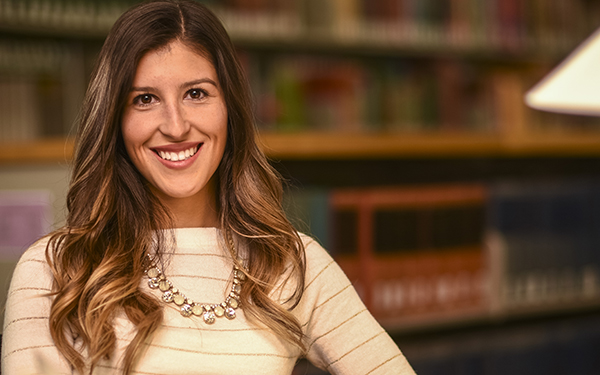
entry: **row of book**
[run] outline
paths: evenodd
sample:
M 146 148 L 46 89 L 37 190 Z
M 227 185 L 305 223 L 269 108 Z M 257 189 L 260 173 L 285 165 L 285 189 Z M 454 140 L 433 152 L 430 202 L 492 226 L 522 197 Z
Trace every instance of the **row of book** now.
M 438 185 L 348 189 L 291 189 L 286 192 L 284 206 L 291 220 L 300 231 L 309 233 L 328 249 L 352 281 L 374 316 L 389 329 L 411 328 L 459 320 L 516 315 L 532 310 L 557 310 L 597 305 L 600 294 L 600 200 L 600 181 L 596 179 L 557 181 L 521 181 L 486 184 Z M 14 263 L 25 248 L 48 231 L 52 224 L 49 192 L 41 191 L 4 192 L 0 196 L 0 260 Z
M 8 77 L 0 75 L 0 142 L 30 141 L 46 137 L 64 136 L 67 130 L 64 118 L 64 106 L 61 82 L 54 79 L 50 76 L 32 77 Z
M 67 45 L 58 42 L 48 41 L 31 41 L 17 40 L 6 38 L 0 38 L 0 72 L 7 72 L 11 74 L 20 73 L 28 74 L 41 73 L 54 73 L 59 72 L 64 69 L 65 63 L 69 59 L 70 51 Z
M 581 181 L 571 181 L 567 183 L 528 183 L 506 183 L 495 186 L 489 210 L 491 258 L 498 260 L 495 271 L 502 273 L 500 302 L 516 306 L 549 302 L 559 303 L 574 296 L 595 298 L 600 292 L 600 202 L 600 186 L 599 182 Z
M 575 129 L 596 130 L 600 121 L 596 118 L 555 115 L 526 109 L 522 100 L 524 92 L 542 77 L 548 68 L 535 69 L 505 68 L 461 58 L 434 59 L 405 56 L 401 58 L 360 58 L 253 52 L 240 50 L 255 95 L 259 124 L 264 131 L 285 132 L 312 131 L 417 133 L 450 132 L 500 134 L 517 123 L 534 130 Z M 0 141 L 34 139 L 40 136 L 65 134 L 78 108 L 87 77 L 70 69 L 68 61 L 75 52 L 64 43 L 0 39 L 0 84 L 6 101 L 0 105 Z M 249 2 L 232 0 L 205 2 L 221 13 L 229 27 L 242 27 L 235 17 L 266 17 L 271 14 L 283 15 L 283 25 L 293 25 L 289 17 L 300 17 L 301 23 L 312 23 L 302 18 L 306 12 L 320 14 L 323 6 L 332 8 L 347 6 L 356 13 L 352 17 L 360 20 L 359 24 L 383 21 L 384 13 L 395 20 L 393 24 L 418 24 L 422 21 L 403 22 L 430 13 L 431 1 L 416 2 L 412 0 L 376 1 L 316 1 L 286 2 L 278 0 L 257 0 Z M 51 22 L 70 24 L 59 17 L 83 17 L 82 25 L 96 25 L 116 16 L 135 1 L 27 0 L 0 0 L 0 24 L 10 28 L 11 23 L 47 25 Z M 540 8 L 538 18 L 551 19 L 546 13 L 570 14 L 593 4 L 582 0 L 547 2 L 532 0 L 515 4 L 515 0 L 507 0 L 511 5 L 501 5 L 498 1 L 444 0 L 439 9 L 454 9 L 451 14 L 463 12 L 479 15 L 479 11 L 504 8 L 527 12 Z M 260 30 L 260 22 L 247 26 Z M 268 32 L 268 37 L 277 39 L 277 33 Z M 389 14 L 381 9 L 397 9 Z M 279 23 L 265 21 L 270 27 Z M 74 82 L 80 82 L 80 88 L 74 88 Z M 453 24 L 447 20 L 440 24 Z M 532 30 L 522 25 L 521 29 Z
M 94 35 L 105 35 L 117 18 L 130 6 L 138 2 L 133 0 L 114 0 L 110 1 L 94 0 L 0 0 L 0 24 L 8 28 L 12 26 L 18 28 L 24 27 L 42 30 L 55 30 L 59 32 L 86 31 Z
M 464 185 L 353 189 L 318 189 L 289 192 L 286 203 L 289 214 L 299 229 L 312 233 L 334 256 L 353 282 L 373 314 L 387 327 L 396 328 L 461 319 L 489 317 L 495 314 L 522 313 L 529 308 L 568 308 L 569 304 L 593 304 L 600 296 L 600 197 L 600 181 L 595 180 L 534 182 L 506 182 L 487 185 Z
M 240 51 L 240 55 L 251 82 L 260 127 L 263 131 L 288 133 L 308 131 L 370 133 L 435 133 L 496 134 L 511 133 L 507 129 L 518 124 L 541 133 L 548 130 L 577 130 L 600 131 L 600 118 L 552 114 L 526 109 L 522 99 L 526 90 L 542 76 L 537 71 L 507 70 L 463 61 L 449 60 L 424 61 L 420 59 L 359 59 L 301 55 L 265 56 L 259 53 Z M 29 140 L 45 136 L 61 135 L 68 131 L 84 88 L 86 77 L 70 68 L 73 53 L 63 44 L 51 42 L 21 42 L 0 40 L 0 94 L 3 99 L 0 103 L 0 141 Z
M 499 134 L 518 123 L 532 129 L 541 130 L 545 127 L 570 129 L 575 127 L 590 129 L 599 128 L 600 120 L 589 117 L 573 118 L 526 109 L 522 98 L 526 90 L 542 76 L 538 70 L 508 70 L 486 65 L 454 60 L 389 59 L 377 60 L 307 56 L 263 56 L 257 53 L 241 52 L 255 98 L 260 125 L 263 130 L 281 132 L 308 131 L 425 133 L 432 132 L 451 132 Z
M 329 36 L 334 40 L 359 43 L 375 43 L 382 46 L 409 45 L 435 46 L 519 52 L 544 51 L 562 51 L 571 47 L 599 24 L 598 5 L 594 2 L 582 0 L 557 0 L 553 1 L 533 0 L 308 0 L 293 2 L 285 2 L 278 0 L 260 0 L 252 1 L 230 0 L 222 2 L 213 2 L 232 34 L 248 38 L 248 35 L 262 36 L 275 35 L 294 38 L 300 36 Z
M 0 141 L 4 142 L 19 141 L 26 141 L 51 136 L 64 136 L 72 119 L 66 119 L 67 106 L 76 107 L 81 103 L 68 103 L 73 97 L 72 92 L 67 92 L 67 87 L 74 82 L 84 81 L 85 77 L 73 77 L 77 72 L 70 69 L 71 53 L 68 47 L 61 43 L 53 42 L 16 41 L 3 39 L 0 43 Z
M 419 45 L 501 50 L 520 52 L 566 50 L 592 30 L 599 21 L 597 3 L 584 0 L 558 0 L 552 1 L 530 0 L 306 0 L 291 2 L 276 0 L 256 0 L 250 1 L 230 0 L 204 2 L 218 13 L 234 38 L 246 39 L 254 37 L 260 39 L 277 40 L 283 38 L 301 39 L 311 35 L 329 35 L 334 40 L 390 46 L 415 44 Z M 83 0 L 0 0 L 0 25 L 26 26 L 67 32 L 77 30 L 99 35 L 105 34 L 119 15 L 130 6 L 138 2 L 134 0 L 91 1 Z

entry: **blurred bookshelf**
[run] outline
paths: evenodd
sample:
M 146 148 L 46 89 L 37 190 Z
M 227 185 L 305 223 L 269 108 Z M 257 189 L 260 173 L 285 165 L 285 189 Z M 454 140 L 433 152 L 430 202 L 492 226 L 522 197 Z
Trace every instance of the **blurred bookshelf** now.
M 585 0 L 548 2 L 486 1 L 323 1 L 306 0 L 297 2 L 265 1 L 246 2 L 232 1 L 206 1 L 222 18 L 239 50 L 254 91 L 260 129 L 267 154 L 279 159 L 488 156 L 598 155 L 600 151 L 600 121 L 593 118 L 555 115 L 527 109 L 522 102 L 523 93 L 592 31 L 600 21 L 597 3 Z M 69 135 L 100 43 L 119 13 L 137 1 L 110 1 L 0 0 L 0 85 L 4 96 L 0 128 L 0 163 L 55 161 L 72 154 L 70 140 L 64 150 L 57 146 L 57 137 Z M 32 154 L 13 153 L 8 146 L 16 142 L 38 150 Z
M 281 0 L 203 0 L 220 16 L 235 43 L 253 91 L 262 148 L 280 170 L 308 189 L 286 192 L 292 204 L 291 214 L 302 218 L 299 228 L 311 231 L 333 253 L 360 290 L 365 286 L 364 261 L 385 279 L 370 306 L 387 329 L 402 337 L 425 332 L 445 332 L 454 327 L 485 327 L 505 322 L 600 312 L 600 260 L 591 256 L 590 246 L 599 239 L 590 237 L 574 259 L 566 256 L 572 248 L 558 245 L 572 242 L 579 232 L 564 232 L 552 248 L 553 228 L 537 216 L 550 211 L 557 222 L 565 212 L 551 203 L 571 199 L 570 213 L 581 226 L 598 228 L 596 216 L 584 209 L 597 206 L 597 180 L 579 182 L 575 172 L 595 177 L 600 156 L 600 118 L 543 113 L 525 107 L 522 96 L 600 24 L 600 2 L 587 0 L 306 0 L 290 2 Z M 64 163 L 73 157 L 73 124 L 99 48 L 113 21 L 135 1 L 33 0 L 0 0 L 0 166 Z M 452 191 L 458 185 L 475 189 L 481 216 L 479 234 L 462 247 L 403 249 L 403 255 L 373 252 L 358 263 L 358 254 L 339 254 L 333 241 L 335 201 L 357 185 L 397 185 L 396 197 L 407 192 L 406 185 L 417 186 L 422 196 L 431 198 L 434 190 Z M 377 268 L 373 260 L 392 265 L 401 260 L 422 267 L 434 267 L 441 253 L 449 263 L 471 262 L 489 284 L 464 304 L 418 306 L 406 313 L 396 304 L 401 298 L 393 270 Z M 521 212 L 529 212 L 540 224 L 529 237 L 502 227 L 507 220 L 520 221 Z M 403 207 L 394 204 L 382 211 L 394 223 L 407 223 Z M 520 258 L 515 249 L 528 248 L 547 263 L 543 268 Z M 447 227 L 473 215 L 463 212 L 458 217 L 444 213 Z M 524 210 L 500 218 L 492 215 L 521 203 Z M 532 243 L 545 244 L 556 263 Z M 546 201 L 533 203 L 543 189 L 549 189 Z M 552 179 L 535 186 L 530 180 L 551 175 Z M 480 172 L 487 164 L 497 168 L 491 172 Z M 377 304 L 389 307 L 392 312 L 378 311 Z M 553 295 L 552 286 L 568 292 Z M 582 203 L 573 198 L 581 194 L 588 198 Z M 430 176 L 422 177 L 428 167 L 433 166 Z M 534 203 L 539 211 L 527 211 Z M 365 282 L 376 285 L 377 278 Z
M 265 152 L 270 158 L 281 160 L 358 159 L 444 157 L 531 157 L 558 156 L 573 157 L 577 156 L 594 157 L 600 156 L 600 140 L 585 134 L 571 134 L 566 137 L 559 134 L 534 137 L 517 141 L 496 136 L 441 134 L 419 135 L 336 133 L 331 132 L 323 133 L 306 132 L 294 134 L 281 134 L 274 132 L 261 133 L 260 141 Z M 68 162 L 73 156 L 74 138 L 46 137 L 39 139 L 0 142 L 0 164 L 20 164 Z

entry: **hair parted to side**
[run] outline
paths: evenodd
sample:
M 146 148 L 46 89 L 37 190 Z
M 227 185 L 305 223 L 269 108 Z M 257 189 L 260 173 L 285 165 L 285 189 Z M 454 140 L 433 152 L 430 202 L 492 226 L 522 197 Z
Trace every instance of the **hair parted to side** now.
M 213 62 L 228 111 L 228 136 L 223 158 L 217 171 L 218 191 L 217 199 L 222 230 L 243 237 L 248 249 L 247 258 L 248 278 L 241 295 L 246 316 L 265 325 L 286 339 L 304 348 L 300 324 L 287 309 L 268 297 L 285 272 L 294 289 L 287 306 L 296 306 L 304 290 L 305 258 L 302 241 L 285 216 L 281 207 L 282 188 L 280 180 L 257 145 L 256 132 L 249 88 L 229 37 L 219 20 L 207 8 L 193 1 L 155 1 L 135 6 L 120 17 L 111 30 L 102 49 L 85 98 L 80 117 L 71 183 L 67 198 L 68 217 L 66 226 L 53 233 L 45 254 L 54 276 L 53 299 L 50 314 L 50 330 L 57 347 L 79 372 L 92 371 L 100 360 L 111 355 L 116 347 L 113 318 L 119 310 L 124 311 L 138 331 L 125 353 L 123 374 L 130 374 L 145 341 L 162 322 L 162 306 L 157 299 L 144 293 L 139 287 L 146 265 L 145 255 L 150 252 L 162 253 L 172 221 L 168 211 L 150 191 L 146 182 L 129 159 L 124 146 L 120 128 L 126 97 L 131 87 L 138 63 L 145 54 L 179 40 Z M 71 332 L 80 338 L 87 353 L 86 359 L 64 333 Z

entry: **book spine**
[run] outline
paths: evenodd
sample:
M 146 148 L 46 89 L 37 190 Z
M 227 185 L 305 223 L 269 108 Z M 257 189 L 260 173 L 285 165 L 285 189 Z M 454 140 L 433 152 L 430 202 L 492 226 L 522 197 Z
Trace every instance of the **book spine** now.
M 337 190 L 331 191 L 332 229 L 331 242 L 335 258 L 358 290 L 366 305 L 377 319 L 389 328 L 413 324 L 423 324 L 482 313 L 489 309 L 489 271 L 483 247 L 483 223 L 486 189 L 482 186 L 461 185 L 408 188 Z
M 0 117 L 2 128 L 0 132 L 0 142 L 29 141 L 48 136 L 62 136 L 66 134 L 79 109 L 85 87 L 85 74 L 81 54 L 77 54 L 62 43 L 51 42 L 12 41 L 8 39 L 0 41 L 0 85 L 2 89 L 3 102 Z
M 595 229 L 600 218 L 595 209 L 599 198 L 595 181 L 562 181 L 553 183 L 506 183 L 495 186 L 492 190 L 490 208 L 490 225 L 497 234 L 499 248 L 495 250 L 503 261 L 503 278 L 500 282 L 500 302 L 507 309 L 521 309 L 539 306 L 564 307 L 566 303 L 583 303 L 592 301 L 600 293 L 600 260 L 597 255 L 598 237 Z

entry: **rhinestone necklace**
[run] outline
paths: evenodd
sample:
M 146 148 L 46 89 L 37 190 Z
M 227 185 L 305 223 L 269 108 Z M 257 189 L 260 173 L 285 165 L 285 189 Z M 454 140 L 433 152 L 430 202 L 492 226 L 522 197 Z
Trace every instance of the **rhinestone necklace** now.
M 153 263 L 152 258 L 149 253 L 150 266 L 146 271 L 146 275 L 149 279 L 148 284 L 151 289 L 159 289 L 162 293 L 162 300 L 167 303 L 173 303 L 180 307 L 180 312 L 183 317 L 201 316 L 206 324 L 213 324 L 216 319 L 224 316 L 230 320 L 236 318 L 236 310 L 240 305 L 240 296 L 242 284 L 246 277 L 245 273 L 240 270 L 238 266 L 234 265 L 233 272 L 233 281 L 231 290 L 225 301 L 219 304 L 200 304 L 187 297 L 174 287 L 171 281 L 167 279 L 163 272 Z M 236 253 L 233 243 L 230 238 L 230 244 L 233 250 L 232 253 Z

